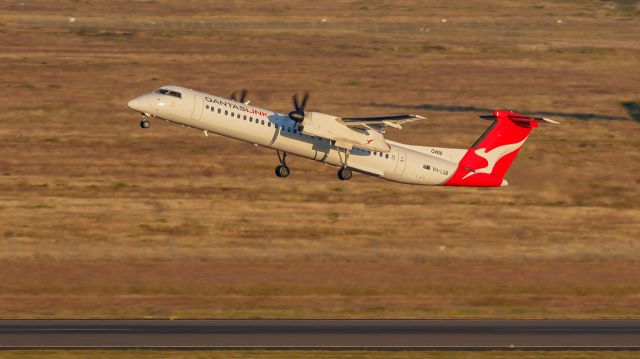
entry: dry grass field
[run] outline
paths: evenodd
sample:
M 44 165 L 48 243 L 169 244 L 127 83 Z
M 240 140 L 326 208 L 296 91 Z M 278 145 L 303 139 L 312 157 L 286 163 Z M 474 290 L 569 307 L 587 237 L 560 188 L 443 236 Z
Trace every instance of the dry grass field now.
M 640 8 L 635 1 L 330 1 L 233 1 L 219 2 L 158 0 L 154 1 L 0 1 L 0 318 L 42 317 L 206 317 L 229 318 L 282 317 L 380 318 L 491 317 L 639 317 L 640 301 Z M 359 175 L 347 183 L 336 180 L 335 169 L 294 157 L 291 177 L 283 180 L 272 175 L 277 162 L 274 151 L 156 121 L 145 131 L 138 127 L 139 116 L 126 107 L 128 99 L 164 84 L 178 84 L 221 95 L 247 87 L 254 105 L 289 112 L 292 93 L 310 90 L 310 109 L 347 116 L 418 113 L 429 119 L 388 133 L 390 139 L 416 144 L 468 147 L 488 124 L 476 116 L 497 107 L 544 115 L 562 122 L 559 126 L 544 125 L 533 133 L 507 176 L 512 186 L 498 189 L 448 188 L 408 186 Z

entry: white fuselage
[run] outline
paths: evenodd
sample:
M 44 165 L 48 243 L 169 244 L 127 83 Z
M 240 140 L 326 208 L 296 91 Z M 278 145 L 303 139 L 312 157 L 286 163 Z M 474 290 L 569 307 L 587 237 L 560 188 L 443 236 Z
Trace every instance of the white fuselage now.
M 145 94 L 131 101 L 129 105 L 132 109 L 154 117 L 265 147 L 336 166 L 341 166 L 344 156 L 344 151 L 339 151 L 334 142 L 323 138 L 302 134 L 296 130 L 296 123 L 286 115 L 220 97 L 176 86 L 165 86 L 164 89 L 174 90 L 181 94 L 181 98 L 155 93 Z M 348 160 L 348 167 L 359 172 L 402 183 L 429 185 L 440 185 L 452 176 L 466 150 L 408 145 L 390 141 L 386 141 L 390 146 L 390 152 L 378 152 L 353 147 Z

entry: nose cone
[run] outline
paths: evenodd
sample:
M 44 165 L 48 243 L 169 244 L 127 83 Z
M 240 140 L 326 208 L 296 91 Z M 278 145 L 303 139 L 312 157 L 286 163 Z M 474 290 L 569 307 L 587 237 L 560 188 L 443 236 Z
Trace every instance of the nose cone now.
M 140 96 L 133 99 L 128 102 L 128 107 L 132 109 L 133 110 L 140 112 L 147 112 L 146 108 L 147 106 L 147 101 L 144 100 L 145 96 L 143 95 L 144 96 Z

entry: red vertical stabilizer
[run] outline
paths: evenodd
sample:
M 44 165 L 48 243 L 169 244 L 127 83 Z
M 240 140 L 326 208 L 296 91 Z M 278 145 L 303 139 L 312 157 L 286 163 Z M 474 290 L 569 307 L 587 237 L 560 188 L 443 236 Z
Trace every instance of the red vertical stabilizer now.
M 544 118 L 531 118 L 509 111 L 499 110 L 494 112 L 492 116 L 480 116 L 486 119 L 493 119 L 493 123 L 488 128 L 469 149 L 461 160 L 455 173 L 444 185 L 449 186 L 472 186 L 485 187 L 506 186 L 507 182 L 503 178 L 533 128 L 537 127 L 539 121 L 555 122 Z

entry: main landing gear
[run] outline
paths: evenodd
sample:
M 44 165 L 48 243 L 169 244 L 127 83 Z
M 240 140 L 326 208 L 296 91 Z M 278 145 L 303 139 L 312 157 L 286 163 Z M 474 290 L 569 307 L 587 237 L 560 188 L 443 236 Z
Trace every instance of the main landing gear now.
M 345 167 L 342 167 L 338 170 L 337 175 L 340 180 L 350 180 L 352 177 L 352 172 L 349 168 Z
M 283 151 L 281 156 L 281 151 L 277 150 L 278 160 L 279 158 L 280 164 L 275 168 L 275 172 L 276 176 L 283 178 L 288 177 L 290 174 L 290 170 L 289 168 L 286 164 L 286 159 L 287 153 Z
M 345 156 L 344 157 L 344 162 L 341 155 L 340 149 L 338 149 L 338 153 L 340 160 L 342 164 L 340 168 L 337 173 L 337 175 L 339 179 L 344 181 L 349 180 L 352 178 L 352 172 L 348 167 L 348 160 L 350 152 L 349 150 L 345 149 L 344 152 Z
M 140 123 L 140 127 L 144 129 L 149 128 L 150 126 L 150 122 L 148 120 L 146 115 L 143 115 Z
M 339 149 L 338 155 L 339 154 L 341 165 L 337 173 L 338 178 L 343 181 L 350 180 L 353 174 L 351 170 L 348 166 L 348 160 L 350 152 L 349 150 L 344 150 L 344 161 L 343 158 L 342 153 Z M 277 177 L 284 178 L 290 176 L 290 169 L 286 163 L 287 152 L 283 152 L 276 150 L 280 164 L 275 169 L 275 173 Z

